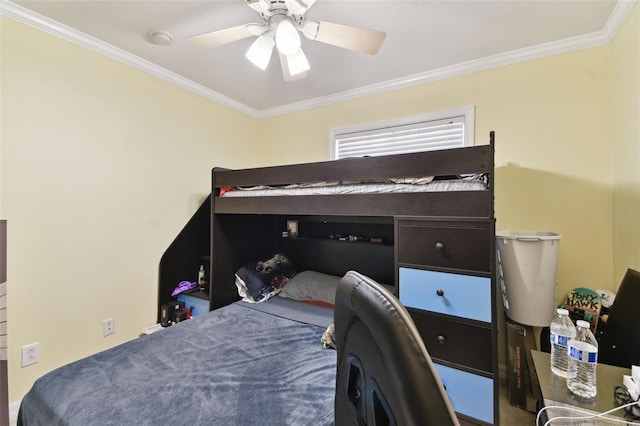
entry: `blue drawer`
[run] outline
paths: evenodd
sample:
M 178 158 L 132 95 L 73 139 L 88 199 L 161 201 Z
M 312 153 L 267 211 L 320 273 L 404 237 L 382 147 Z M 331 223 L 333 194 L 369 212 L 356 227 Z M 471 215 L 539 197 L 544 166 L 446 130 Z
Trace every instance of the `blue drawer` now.
M 193 307 L 192 316 L 197 316 L 202 315 L 209 312 L 209 301 L 201 298 L 192 296 L 188 294 L 182 294 L 182 293 L 177 296 L 177 300 L 185 303 L 185 307 L 188 308 Z
M 491 308 L 492 304 L 491 295 L 491 278 L 462 275 L 407 268 L 399 268 L 399 297 L 402 304 L 409 307 L 487 322 L 491 322 Z
M 450 401 L 455 411 L 462 414 L 493 424 L 494 422 L 494 393 L 493 380 L 489 378 L 466 372 L 449 367 L 434 363 L 436 369 L 445 388 Z

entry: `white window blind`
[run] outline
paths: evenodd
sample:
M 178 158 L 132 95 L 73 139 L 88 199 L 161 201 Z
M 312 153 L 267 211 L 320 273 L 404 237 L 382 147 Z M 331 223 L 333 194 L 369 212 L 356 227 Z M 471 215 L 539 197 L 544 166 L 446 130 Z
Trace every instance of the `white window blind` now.
M 366 156 L 375 156 L 416 152 L 462 147 L 469 144 L 469 139 L 465 132 L 465 128 L 469 121 L 469 117 L 464 113 L 457 111 L 457 115 L 442 118 L 433 118 L 433 114 L 427 117 L 423 116 L 407 119 L 397 122 L 376 123 L 357 129 L 346 129 L 334 131 L 332 135 L 334 147 L 333 158 L 338 159 L 342 158 Z

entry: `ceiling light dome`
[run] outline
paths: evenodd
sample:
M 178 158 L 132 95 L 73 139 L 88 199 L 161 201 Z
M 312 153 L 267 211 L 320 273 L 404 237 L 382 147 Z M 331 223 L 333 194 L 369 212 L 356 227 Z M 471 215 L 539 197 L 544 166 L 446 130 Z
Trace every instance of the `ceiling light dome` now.
M 298 51 L 290 55 L 286 55 L 286 61 L 288 72 L 290 76 L 295 76 L 305 72 L 309 70 L 310 66 L 308 61 L 301 48 Z
M 247 52 L 245 56 L 249 60 L 260 69 L 265 70 L 269 63 L 272 53 L 274 45 L 273 39 L 269 32 L 265 32 L 255 40 Z
M 301 43 L 300 37 L 297 30 L 289 18 L 284 18 L 277 25 L 275 35 L 275 43 L 279 52 L 286 55 L 290 55 L 296 53 L 300 49 Z

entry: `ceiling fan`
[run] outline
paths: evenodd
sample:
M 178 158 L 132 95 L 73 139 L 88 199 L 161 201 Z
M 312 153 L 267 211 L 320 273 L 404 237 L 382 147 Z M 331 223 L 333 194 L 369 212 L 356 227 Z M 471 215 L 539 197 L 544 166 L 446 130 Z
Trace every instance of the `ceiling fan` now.
M 285 81 L 302 78 L 311 67 L 301 48 L 300 32 L 308 39 L 315 40 L 328 44 L 363 53 L 373 55 L 377 53 L 386 36 L 386 32 L 322 21 L 307 21 L 307 12 L 316 0 L 244 0 L 250 8 L 258 12 L 263 21 L 262 23 L 251 23 L 189 37 L 187 40 L 201 47 L 215 47 L 252 36 L 257 37 L 245 55 L 253 64 L 264 71 L 268 66 L 274 47 L 278 52 Z

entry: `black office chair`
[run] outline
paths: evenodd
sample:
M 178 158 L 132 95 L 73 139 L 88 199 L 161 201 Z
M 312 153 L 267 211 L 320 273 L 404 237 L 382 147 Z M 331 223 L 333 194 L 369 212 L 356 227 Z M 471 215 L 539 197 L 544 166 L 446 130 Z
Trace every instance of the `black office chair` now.
M 599 342 L 598 362 L 628 368 L 632 365 L 640 365 L 640 273 L 632 269 L 628 269 L 619 287 L 606 324 L 606 329 Z
M 342 279 L 337 289 L 334 319 L 338 360 L 335 405 L 336 426 L 350 425 L 367 426 L 390 426 L 459 425 L 458 421 L 429 355 L 408 312 L 390 292 L 374 281 L 356 272 L 350 271 Z

